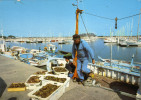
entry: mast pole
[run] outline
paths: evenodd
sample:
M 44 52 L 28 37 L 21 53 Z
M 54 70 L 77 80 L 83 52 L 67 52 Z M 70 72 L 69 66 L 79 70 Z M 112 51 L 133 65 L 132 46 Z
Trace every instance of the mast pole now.
M 111 48 L 110 51 L 111 49 L 111 53 L 110 56 L 111 54 L 110 61 L 110 65 L 112 68 L 112 30 L 110 28 L 110 33 L 111 37 L 110 35 L 111 39 Z
M 140 10 L 138 23 L 137 35 L 137 42 L 139 39 L 139 35 L 138 34 L 139 30 L 139 26 L 140 20 L 141 8 Z
M 79 30 L 78 31 L 78 27 L 79 15 L 79 9 L 77 7 L 76 14 L 76 27 L 75 34 L 78 34 Z
M 77 6 L 76 13 L 76 27 L 75 34 L 77 34 L 78 36 L 79 30 L 78 28 L 80 27 L 78 27 L 79 21 L 79 13 L 82 13 L 83 10 L 80 10 L 78 7 L 78 0 L 77 1 L 77 5 L 73 5 L 76 6 Z M 78 78 L 77 69 L 77 49 L 76 51 L 74 60 L 75 62 L 74 66 L 75 65 L 76 66 L 73 77 L 72 76 L 73 79 Z

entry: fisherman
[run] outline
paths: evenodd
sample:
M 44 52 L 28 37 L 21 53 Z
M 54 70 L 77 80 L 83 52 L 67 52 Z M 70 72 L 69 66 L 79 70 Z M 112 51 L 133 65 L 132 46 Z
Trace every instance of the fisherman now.
M 85 41 L 81 39 L 80 40 L 80 35 L 75 34 L 74 36 L 73 34 L 73 38 L 74 42 L 72 48 L 72 53 L 73 63 L 75 66 L 75 62 L 76 63 L 74 59 L 76 51 L 77 51 L 77 73 L 80 80 L 78 83 L 79 84 L 83 84 L 84 78 L 85 73 L 87 76 L 87 77 L 91 77 L 95 75 L 90 71 L 91 70 L 87 68 L 89 56 L 92 58 L 92 62 L 93 64 L 95 63 L 94 54 L 92 50 L 86 41 Z
M 69 71 L 68 76 L 72 78 L 74 73 L 75 67 L 71 61 L 69 60 L 73 57 L 69 56 L 64 56 L 66 63 L 65 68 Z

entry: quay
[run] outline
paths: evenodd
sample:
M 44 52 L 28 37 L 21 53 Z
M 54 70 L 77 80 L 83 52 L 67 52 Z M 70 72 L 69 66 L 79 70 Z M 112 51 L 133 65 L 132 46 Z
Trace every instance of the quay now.
M 72 37 L 25 37 L 19 38 L 21 37 L 18 37 L 14 38 L 8 38 L 4 40 L 7 42 L 23 42 L 21 43 L 25 42 L 29 43 L 32 42 L 30 43 L 39 41 L 42 42 L 52 42 L 50 41 L 58 42 L 64 40 L 72 40 Z M 80 37 L 85 40 L 89 40 L 89 38 L 92 40 L 101 39 L 110 38 L 110 36 L 98 36 L 92 37 L 94 36 L 90 37 L 86 36 L 84 37 Z M 119 38 L 130 38 L 127 36 L 121 36 Z M 136 39 L 136 36 L 132 36 L 132 39 Z M 119 37 L 117 36 L 113 36 L 116 38 L 117 38 Z M 1 37 L 0 40 L 2 40 Z
M 30 75 L 38 71 L 42 71 L 43 69 L 28 65 L 17 60 L 14 60 L 0 55 L 0 100 L 30 100 L 30 99 L 27 95 L 30 91 L 31 90 L 22 91 L 12 92 L 8 92 L 7 90 L 8 86 L 12 83 L 23 82 L 25 82 Z M 122 95 L 119 93 L 114 92 L 106 90 L 102 88 L 97 87 L 93 87 L 83 86 L 75 82 L 72 82 L 72 80 L 70 81 L 70 85 L 67 89 L 66 87 L 66 92 L 58 99 L 61 100 L 135 100 L 135 98 L 132 98 Z

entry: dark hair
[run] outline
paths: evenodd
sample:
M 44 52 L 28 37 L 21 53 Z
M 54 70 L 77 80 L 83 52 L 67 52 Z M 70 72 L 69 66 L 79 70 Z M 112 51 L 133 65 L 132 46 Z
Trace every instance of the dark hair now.
M 68 59 L 72 59 L 72 56 L 63 56 L 63 58 Z
M 80 39 L 80 35 L 76 34 L 74 35 L 73 36 L 73 40 L 78 39 Z

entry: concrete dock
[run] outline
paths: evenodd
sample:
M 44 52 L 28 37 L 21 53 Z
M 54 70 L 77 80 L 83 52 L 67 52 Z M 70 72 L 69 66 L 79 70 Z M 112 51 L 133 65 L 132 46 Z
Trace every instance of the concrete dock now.
M 30 75 L 38 71 L 44 70 L 33 66 L 31 66 L 17 60 L 14 60 L 0 55 L 0 100 L 30 100 L 30 98 L 26 95 L 30 92 L 29 90 L 17 92 L 9 92 L 7 91 L 7 87 L 12 83 L 21 82 L 25 82 Z M 109 91 L 101 88 L 95 87 L 91 87 L 79 85 L 77 82 L 72 82 L 72 80 L 70 81 L 70 85 L 67 89 L 66 87 L 66 91 L 63 95 L 59 100 L 135 100 L 134 98 L 130 98 L 122 95 L 115 92 Z

